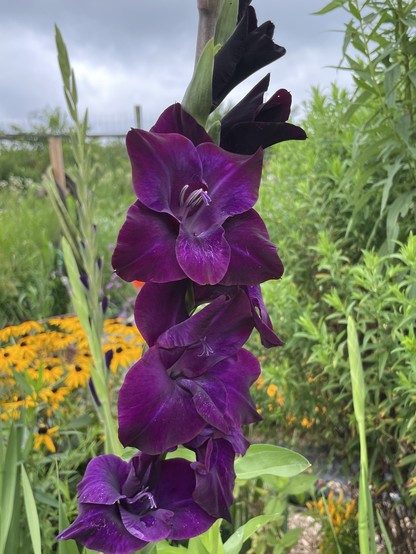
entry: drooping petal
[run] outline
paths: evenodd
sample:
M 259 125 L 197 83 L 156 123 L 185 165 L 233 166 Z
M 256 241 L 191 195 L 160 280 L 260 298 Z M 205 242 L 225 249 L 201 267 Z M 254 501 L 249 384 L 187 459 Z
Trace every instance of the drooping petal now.
M 230 248 L 227 242 L 224 238 L 224 229 L 220 226 L 214 226 L 198 234 L 189 231 L 182 224 L 176 244 L 176 254 L 178 263 L 185 275 L 194 281 L 200 284 L 215 284 L 222 280 L 228 268 L 230 257 Z
M 242 213 L 253 207 L 257 200 L 261 177 L 263 156 L 261 149 L 249 156 L 244 156 L 226 151 L 214 144 L 202 144 L 197 149 L 202 163 L 204 179 L 206 181 L 211 202 L 208 206 L 202 206 L 198 212 L 198 219 L 204 218 L 206 212 L 215 212 L 215 220 L 216 224 L 222 224 L 227 217 Z
M 277 279 L 281 277 L 284 269 L 281 261 L 277 254 L 276 247 L 270 240 L 267 230 L 261 217 L 252 209 L 244 213 L 230 218 L 224 222 L 225 236 L 231 248 L 231 257 L 228 270 L 221 283 L 225 285 L 256 285 L 271 279 Z
M 174 215 L 178 213 L 180 206 L 180 193 L 185 185 L 189 185 L 189 191 L 199 188 L 202 181 L 201 164 L 195 147 L 190 140 L 179 134 L 159 134 L 136 129 L 129 131 L 127 138 L 127 148 L 132 166 L 134 190 L 140 201 L 149 208 L 158 212 L 164 212 Z
M 188 318 L 188 314 L 185 303 L 185 296 L 189 286 L 189 280 L 183 280 L 162 284 L 146 283 L 141 290 L 136 300 L 134 311 L 136 325 L 148 345 L 153 346 L 160 335 L 168 329 Z
M 207 374 L 194 380 L 188 379 L 180 379 L 181 386 L 190 392 L 197 412 L 201 418 L 203 418 L 207 424 L 219 430 L 224 433 L 228 433 L 229 427 L 224 416 L 227 405 L 226 402 L 226 391 L 222 383 L 218 380 L 213 379 Z
M 224 439 L 209 439 L 206 444 L 197 450 L 197 461 L 192 463 L 196 476 L 196 486 L 193 498 L 201 507 L 211 515 L 217 518 L 223 518 L 231 522 L 231 516 L 229 508 L 233 502 L 233 491 L 235 479 L 234 464 L 235 453 L 229 442 Z
M 143 515 L 137 515 L 120 506 L 120 513 L 123 524 L 128 532 L 138 539 L 148 542 L 156 542 L 167 538 L 170 534 L 174 513 L 168 510 L 158 509 L 152 510 Z
M 148 543 L 138 539 L 128 532 L 122 523 L 118 506 L 113 504 L 113 506 L 93 504 L 81 504 L 78 517 L 69 527 L 58 535 L 57 539 L 61 540 L 74 539 L 87 548 L 108 554 L 128 554 L 137 550 L 144 548 Z
M 113 504 L 125 496 L 122 492 L 122 486 L 129 473 L 129 464 L 121 459 L 117 456 L 110 454 L 106 454 L 92 459 L 87 466 L 83 479 L 78 485 L 78 499 L 80 503 Z
M 127 373 L 119 394 L 118 404 L 119 424 L 119 434 L 120 440 L 124 446 L 133 446 L 149 454 L 158 454 L 166 451 L 195 437 L 205 425 L 204 420 L 196 413 L 191 394 L 180 387 L 175 380 L 170 378 L 166 370 L 170 368 L 163 363 L 160 350 L 156 347 L 152 347 Z
M 177 222 L 167 214 L 161 214 L 148 209 L 138 201 L 128 209 L 126 220 L 121 229 L 118 237 L 117 244 L 112 259 L 112 265 L 118 275 L 127 281 L 138 280 L 156 282 L 166 282 L 180 280 L 186 276 L 176 260 L 175 248 L 177 233 Z
M 211 138 L 202 126 L 187 112 L 183 108 L 180 103 L 175 103 L 164 110 L 158 119 L 156 123 L 150 130 L 151 132 L 158 133 L 175 133 L 180 134 L 188 138 L 196 146 L 199 144 L 207 142 L 212 142 Z
M 176 540 L 180 540 L 196 536 L 204 532 L 214 523 L 215 519 L 205 511 L 193 500 L 192 496 L 195 489 L 195 474 L 189 462 L 183 459 L 177 458 L 166 460 L 161 462 L 157 482 L 149 484 L 153 490 L 157 505 L 173 512 L 172 526 L 169 538 Z
M 260 286 L 247 286 L 245 288 L 251 303 L 254 322 L 255 326 L 259 333 L 261 338 L 261 342 L 264 347 L 269 348 L 280 346 L 283 344 L 282 340 L 274 333 L 272 323 L 263 299 Z

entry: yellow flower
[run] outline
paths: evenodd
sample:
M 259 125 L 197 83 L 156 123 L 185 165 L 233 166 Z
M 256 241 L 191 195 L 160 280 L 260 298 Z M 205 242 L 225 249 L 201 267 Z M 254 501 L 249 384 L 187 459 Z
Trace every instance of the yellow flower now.
M 60 436 L 55 432 L 60 428 L 57 426 L 50 428 L 43 424 L 40 424 L 37 431 L 34 436 L 34 448 L 38 451 L 43 443 L 46 446 L 47 450 L 53 453 L 57 451 L 54 443 L 52 439 Z
M 89 365 L 84 363 L 85 364 L 68 364 L 68 372 L 65 381 L 66 385 L 71 389 L 74 389 L 80 387 L 86 387 L 87 384 L 90 377 L 90 370 Z
M 274 397 L 277 392 L 278 388 L 276 385 L 272 384 L 270 384 L 267 388 L 267 390 L 266 391 L 268 396 L 272 398 L 273 397 Z
M 120 368 L 128 368 L 134 363 L 141 357 L 142 349 L 140 348 L 132 348 L 125 344 L 119 342 L 118 346 L 114 345 L 113 352 L 113 356 L 110 363 L 110 370 L 114 373 Z

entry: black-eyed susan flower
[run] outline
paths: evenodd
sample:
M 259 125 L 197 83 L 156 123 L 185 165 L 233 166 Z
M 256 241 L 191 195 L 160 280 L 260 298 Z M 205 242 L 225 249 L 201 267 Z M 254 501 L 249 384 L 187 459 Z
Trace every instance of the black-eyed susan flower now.
M 53 439 L 59 436 L 57 432 L 60 426 L 56 426 L 49 428 L 44 424 L 40 424 L 37 431 L 34 435 L 34 448 L 39 451 L 41 447 L 44 444 L 48 451 L 54 453 L 56 452 L 56 448 Z
M 65 384 L 71 389 L 75 389 L 81 387 L 86 387 L 87 384 L 90 377 L 90 369 L 89 364 L 83 364 L 78 363 L 74 364 L 68 364 L 68 372 L 65 379 Z

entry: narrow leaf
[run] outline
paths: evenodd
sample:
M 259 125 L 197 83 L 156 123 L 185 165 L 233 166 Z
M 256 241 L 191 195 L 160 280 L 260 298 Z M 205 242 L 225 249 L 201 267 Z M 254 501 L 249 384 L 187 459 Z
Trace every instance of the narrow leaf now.
M 21 465 L 21 479 L 23 494 L 25 508 L 28 525 L 34 554 L 42 554 L 41 544 L 40 525 L 36 504 L 31 485 L 27 473 L 23 464 Z
M 18 441 L 15 427 L 13 424 L 10 428 L 5 455 L 4 466 L 0 468 L 1 472 L 0 525 L 0 552 L 4 552 L 4 547 L 6 543 L 11 521 L 15 499 L 18 462 Z

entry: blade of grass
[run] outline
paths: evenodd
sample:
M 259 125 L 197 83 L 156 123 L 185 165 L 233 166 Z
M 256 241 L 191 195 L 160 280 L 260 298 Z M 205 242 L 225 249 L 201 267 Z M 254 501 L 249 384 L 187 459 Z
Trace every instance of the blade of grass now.
M 40 528 L 39 518 L 36 506 L 36 504 L 32 489 L 27 473 L 23 464 L 21 465 L 21 481 L 25 508 L 28 525 L 34 554 L 42 554 Z
M 16 430 L 13 423 L 10 428 L 4 460 L 4 464 L 1 469 L 1 481 L 0 528 L 0 553 L 3 554 L 5 547 L 12 519 L 16 488 L 18 456 L 18 443 Z
M 365 402 L 366 394 L 364 376 L 358 338 L 355 323 L 353 318 L 349 315 L 347 326 L 348 348 L 354 412 L 357 422 L 360 444 L 360 469 L 359 492 L 359 523 L 358 521 L 360 554 L 376 554 L 376 549 L 374 527 L 374 521 L 368 476 L 368 457 L 366 439 L 365 416 Z

